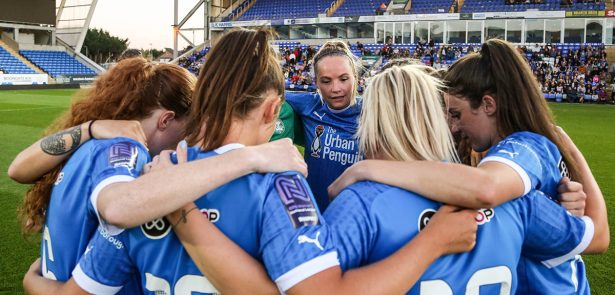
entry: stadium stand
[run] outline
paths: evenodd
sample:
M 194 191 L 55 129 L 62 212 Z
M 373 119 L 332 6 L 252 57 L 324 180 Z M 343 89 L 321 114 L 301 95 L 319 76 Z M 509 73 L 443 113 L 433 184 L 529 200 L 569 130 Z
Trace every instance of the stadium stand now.
M 497 0 L 466 0 L 460 8 L 460 12 L 468 13 L 475 12 L 508 12 L 532 10 L 552 11 L 559 10 L 581 11 L 596 10 L 605 10 L 605 1 L 599 1 L 537 0 L 533 1 Z M 320 0 L 310 3 L 306 1 L 288 2 L 281 0 L 256 0 L 251 8 L 249 8 L 238 20 L 280 19 L 289 18 L 299 18 L 316 17 L 320 13 L 324 13 L 331 4 L 331 0 Z M 377 14 L 379 7 L 383 2 L 376 0 L 345 0 L 332 16 L 364 16 Z M 448 13 L 455 1 L 447 0 L 413 0 L 409 14 L 425 14 Z M 248 5 L 246 1 L 232 12 L 226 20 L 230 20 Z
M 257 0 L 251 7 L 238 18 L 239 21 L 256 20 L 267 19 L 265 20 L 295 18 L 309 18 L 316 17 L 320 14 L 325 13 L 325 11 L 331 4 L 332 0 L 298 1 L 274 0 Z
M 233 9 L 231 13 L 222 19 L 222 21 L 232 21 L 239 17 L 243 12 L 246 9 L 256 0 L 247 0 L 249 1 L 245 1 L 240 4 L 234 9 Z
M 450 8 L 452 4 L 452 0 L 413 0 L 411 10 L 408 12 L 411 14 L 429 14 L 444 13 L 448 13 Z
M 589 43 L 585 44 L 549 44 L 541 46 L 518 46 L 519 50 L 525 55 L 537 79 L 542 85 L 545 98 L 549 100 L 576 102 L 607 102 L 609 84 L 611 79 L 604 45 L 599 43 Z M 352 52 L 359 58 L 369 56 L 375 56 L 381 59 L 371 67 L 367 66 L 358 82 L 360 93 L 364 88 L 366 79 L 381 68 L 388 60 L 396 58 L 412 58 L 420 61 L 435 68 L 447 68 L 459 58 L 480 49 L 480 43 L 435 44 L 431 47 L 427 44 L 362 44 L 358 42 L 350 45 Z M 308 45 L 297 42 L 277 42 L 281 56 L 281 64 L 285 75 L 286 89 L 298 91 L 316 91 L 311 59 L 321 46 L 317 45 Z M 197 75 L 209 48 L 205 48 L 182 60 L 179 64 Z
M 332 16 L 356 16 L 375 15 L 377 9 L 383 1 L 375 0 L 346 0 L 335 12 Z
M 194 74 L 198 76 L 200 68 L 205 61 L 205 57 L 208 52 L 210 48 L 206 47 L 199 51 L 195 51 L 189 56 L 182 59 L 178 61 L 178 65 L 187 69 Z
M 0 70 L 5 74 L 38 74 L 34 70 L 30 68 L 3 48 L 0 46 Z
M 94 71 L 82 64 L 73 57 L 62 51 L 25 50 L 20 50 L 20 54 L 54 78 L 61 75 L 97 75 Z

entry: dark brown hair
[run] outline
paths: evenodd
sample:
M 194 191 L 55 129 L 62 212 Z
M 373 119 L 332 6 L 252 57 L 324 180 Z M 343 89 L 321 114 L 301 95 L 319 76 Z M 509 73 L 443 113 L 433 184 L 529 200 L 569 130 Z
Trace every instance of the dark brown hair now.
M 272 31 L 265 29 L 239 29 L 230 32 L 223 36 L 209 52 L 206 61 L 201 69 L 193 100 L 192 110 L 187 126 L 186 135 L 189 145 L 196 145 L 202 142 L 201 149 L 206 150 L 211 150 L 220 146 L 228 133 L 233 119 L 242 119 L 251 111 L 263 103 L 264 99 L 262 95 L 267 91 L 273 89 L 280 95 L 284 95 L 284 79 L 278 57 L 269 43 L 274 37 Z
M 79 93 L 77 99 L 73 102 L 69 111 L 62 116 L 45 131 L 47 135 L 92 120 L 112 119 L 117 120 L 138 120 L 149 116 L 156 108 L 162 108 L 173 111 L 178 118 L 186 116 L 190 107 L 195 77 L 186 70 L 176 65 L 164 64 L 155 65 L 138 56 L 120 62 L 98 78 L 91 89 Z M 53 185 L 64 164 L 63 163 L 46 174 L 29 189 L 19 210 L 19 214 L 23 233 L 37 232 L 41 230 L 45 220 L 45 214 L 51 195 Z
M 543 135 L 556 144 L 566 163 L 572 180 L 580 181 L 580 175 L 576 163 L 571 156 L 571 152 L 563 143 L 556 131 L 553 116 L 542 94 L 540 87 L 524 57 L 508 42 L 497 39 L 491 39 L 483 44 L 479 53 L 467 55 L 459 60 L 450 67 L 444 78 L 448 88 L 447 93 L 468 100 L 470 105 L 474 110 L 480 106 L 484 95 L 491 95 L 497 101 L 496 118 L 497 130 L 500 136 L 505 137 L 515 132 L 522 131 L 528 131 Z

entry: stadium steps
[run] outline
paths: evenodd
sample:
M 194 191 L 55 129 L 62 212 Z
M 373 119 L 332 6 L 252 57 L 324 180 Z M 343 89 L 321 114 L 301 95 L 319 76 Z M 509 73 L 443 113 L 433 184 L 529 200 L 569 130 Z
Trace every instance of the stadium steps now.
M 17 52 L 12 48 L 8 46 L 2 41 L 0 39 L 0 47 L 1 47 L 28 67 L 36 72 L 36 73 L 41 74 L 48 74 L 45 72 L 37 66 L 32 63 Z
M 407 12 L 405 8 L 408 4 L 409 0 L 392 0 L 388 3 L 386 11 L 390 14 L 399 15 L 403 14 L 407 14 Z
M 346 0 L 335 0 L 332 4 L 326 11 L 328 17 L 331 17 L 344 2 Z
M 247 5 L 233 17 L 233 21 L 238 21 L 241 16 L 253 6 L 253 4 L 258 0 L 246 0 L 249 1 Z

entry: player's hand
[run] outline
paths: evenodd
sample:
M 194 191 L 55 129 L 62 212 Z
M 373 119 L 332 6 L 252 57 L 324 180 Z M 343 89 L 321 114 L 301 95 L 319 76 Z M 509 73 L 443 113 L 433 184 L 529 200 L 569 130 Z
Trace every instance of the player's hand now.
M 250 153 L 250 158 L 255 160 L 253 164 L 253 171 L 260 173 L 265 173 L 291 171 L 296 171 L 307 177 L 307 165 L 302 156 L 293 144 L 291 140 L 286 138 L 285 138 L 271 142 L 246 148 L 246 151 Z
M 24 289 L 28 294 L 31 285 L 32 285 L 35 278 L 38 277 L 42 276 L 41 273 L 41 264 L 40 257 L 33 262 L 26 273 L 25 273 L 22 284 L 23 284 Z
M 463 209 L 458 207 L 447 205 L 443 205 L 431 219 L 425 228 L 424 232 L 433 236 L 435 247 L 440 247 L 442 255 L 448 254 L 466 252 L 472 250 L 476 243 L 477 223 L 475 219 L 477 211 L 473 209 Z
M 328 194 L 330 198 L 337 196 L 343 189 L 355 183 L 360 181 L 365 180 L 365 172 L 369 170 L 367 167 L 369 161 L 360 161 L 354 164 L 345 170 L 328 188 Z
M 145 146 L 147 146 L 147 140 L 145 134 L 139 121 L 133 120 L 96 120 L 91 126 L 91 132 L 94 137 L 98 139 L 106 139 L 118 137 L 125 137 L 133 139 L 141 143 Z
M 27 272 L 28 275 L 28 273 L 36 275 L 41 275 L 41 258 L 39 257 L 32 263 Z
M 146 174 L 165 169 L 175 165 L 171 159 L 171 154 L 175 151 L 169 150 L 162 150 L 159 155 L 154 156 L 151 162 L 144 165 L 143 174 Z M 178 164 L 185 163 L 187 160 L 187 144 L 185 140 L 182 140 L 177 146 L 176 153 Z
M 560 204 L 568 211 L 573 214 L 577 216 L 583 216 L 587 197 L 583 189 L 583 185 L 580 183 L 572 181 L 567 177 L 564 177 L 560 182 L 558 188 Z

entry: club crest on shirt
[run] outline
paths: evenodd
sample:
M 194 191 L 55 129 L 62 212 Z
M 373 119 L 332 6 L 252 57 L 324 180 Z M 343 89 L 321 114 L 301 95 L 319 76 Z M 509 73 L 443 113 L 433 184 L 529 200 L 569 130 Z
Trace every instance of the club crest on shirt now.
M 109 149 L 109 165 L 115 168 L 122 166 L 131 169 L 135 167 L 136 162 L 138 154 L 138 150 L 136 145 L 128 142 L 119 142 L 112 145 Z
M 316 225 L 320 224 L 317 210 L 306 186 L 297 175 L 278 175 L 274 181 L 275 187 L 285 208 L 294 228 L 298 228 L 304 226 Z
M 477 210 L 477 214 L 475 218 L 476 221 L 478 225 L 481 225 L 489 222 L 494 218 L 495 214 L 495 210 L 491 208 L 487 209 L 481 209 Z
M 276 122 L 274 133 L 274 134 L 278 135 L 283 134 L 285 130 L 285 126 L 283 121 L 279 119 Z
M 141 225 L 141 229 L 145 236 L 151 239 L 160 239 L 165 237 L 169 233 L 171 229 L 171 225 L 166 218 L 162 217 L 164 218 L 159 218 L 146 223 Z
M 322 149 L 322 145 L 321 138 L 324 132 L 324 126 L 318 124 L 315 128 L 315 135 L 314 139 L 311 144 L 310 149 L 311 147 L 311 156 L 316 158 L 320 158 L 320 153 Z
M 417 226 L 418 226 L 418 230 L 419 232 L 423 230 L 427 225 L 429 221 L 433 216 L 436 212 L 436 210 L 432 209 L 424 209 L 419 216 Z

